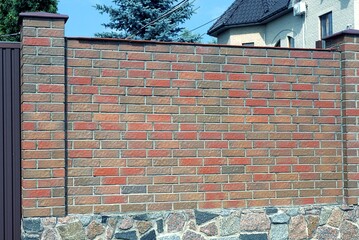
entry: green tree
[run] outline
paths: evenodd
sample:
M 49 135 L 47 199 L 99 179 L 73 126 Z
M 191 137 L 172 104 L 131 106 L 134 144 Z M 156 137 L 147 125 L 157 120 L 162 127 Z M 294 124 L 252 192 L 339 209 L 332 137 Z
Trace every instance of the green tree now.
M 19 35 L 11 35 L 20 32 L 19 15 L 22 12 L 35 12 L 40 11 L 53 13 L 57 13 L 57 8 L 58 0 L 0 0 L 0 41 L 19 41 L 20 37 Z
M 183 27 L 180 26 L 194 14 L 193 3 L 190 3 L 189 0 L 135 0 L 113 0 L 113 6 L 96 4 L 95 8 L 102 14 L 108 14 L 111 22 L 103 24 L 105 27 L 111 29 L 112 32 L 97 33 L 96 36 L 100 37 L 115 38 L 127 38 L 143 40 L 171 41 L 190 42 L 197 42 L 201 39 L 200 35 L 190 33 L 190 32 Z

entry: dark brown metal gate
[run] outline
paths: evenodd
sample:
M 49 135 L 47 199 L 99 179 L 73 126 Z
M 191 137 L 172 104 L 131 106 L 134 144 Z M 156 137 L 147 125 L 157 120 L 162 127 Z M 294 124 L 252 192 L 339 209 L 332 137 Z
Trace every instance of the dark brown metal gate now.
M 0 240 L 20 239 L 21 231 L 21 185 L 20 142 L 20 132 L 20 43 L 0 43 Z

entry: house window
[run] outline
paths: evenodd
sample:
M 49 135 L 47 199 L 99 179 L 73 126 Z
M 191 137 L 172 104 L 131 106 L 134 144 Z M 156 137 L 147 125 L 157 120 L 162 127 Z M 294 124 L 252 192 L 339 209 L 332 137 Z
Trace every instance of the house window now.
M 279 39 L 274 46 L 275 47 L 281 47 L 281 41 Z
M 295 41 L 293 37 L 288 36 L 288 45 L 290 48 L 294 48 L 295 46 Z
M 332 17 L 332 12 L 328 12 L 330 13 L 325 14 L 321 16 L 320 15 L 321 32 L 321 39 L 322 39 L 333 34 Z
M 254 42 L 246 42 L 248 43 L 243 43 L 242 46 L 254 46 Z

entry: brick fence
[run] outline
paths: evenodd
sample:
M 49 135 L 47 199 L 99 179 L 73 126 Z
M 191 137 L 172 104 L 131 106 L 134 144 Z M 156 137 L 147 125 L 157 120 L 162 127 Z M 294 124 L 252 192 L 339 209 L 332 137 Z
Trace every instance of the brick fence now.
M 354 31 L 347 31 L 327 39 L 328 46 L 339 47 L 325 50 L 241 47 L 235 46 L 168 43 L 87 38 L 65 38 L 64 29 L 67 16 L 61 15 L 22 13 L 22 139 L 23 217 L 63 216 L 69 214 L 90 214 L 184 210 L 182 209 L 227 209 L 274 206 L 356 204 L 358 199 L 358 117 L 359 35 Z

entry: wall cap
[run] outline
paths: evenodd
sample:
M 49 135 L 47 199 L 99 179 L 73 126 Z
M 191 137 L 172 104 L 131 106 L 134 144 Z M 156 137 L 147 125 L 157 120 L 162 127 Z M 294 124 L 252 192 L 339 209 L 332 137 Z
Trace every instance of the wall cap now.
M 65 22 L 66 23 L 69 17 L 68 15 L 59 14 L 44 12 L 22 12 L 24 13 L 20 13 L 19 18 L 20 16 L 20 19 L 27 17 L 28 18 L 40 18 L 57 19 L 63 19 Z
M 65 37 L 69 40 L 85 41 L 98 42 L 98 41 L 103 42 L 119 42 L 124 43 L 122 42 L 137 44 L 135 43 L 142 44 L 149 44 L 172 45 L 179 45 L 199 47 L 214 47 L 231 48 L 254 49 L 259 49 L 280 50 L 303 51 L 327 51 L 325 52 L 333 51 L 337 51 L 336 49 L 326 48 L 328 49 L 306 48 L 296 48 L 282 47 L 260 46 L 247 46 L 237 45 L 215 44 L 200 43 L 180 42 L 169 42 L 150 40 L 135 40 L 131 39 L 111 38 L 88 37 Z

